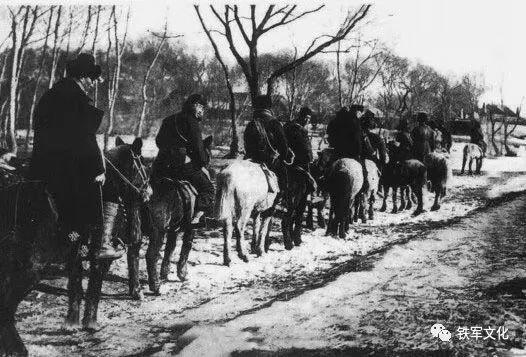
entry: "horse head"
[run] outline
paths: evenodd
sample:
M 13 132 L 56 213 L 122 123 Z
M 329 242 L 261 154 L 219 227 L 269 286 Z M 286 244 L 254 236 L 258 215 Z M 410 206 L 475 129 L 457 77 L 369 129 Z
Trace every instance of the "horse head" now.
M 130 194 L 134 197 L 140 197 L 143 202 L 148 202 L 152 194 L 152 189 L 150 185 L 148 175 L 143 161 L 142 152 L 143 142 L 141 138 L 135 138 L 132 144 L 126 144 L 120 137 L 116 137 L 115 142 L 115 147 L 107 151 L 106 155 L 108 187 L 105 191 L 111 195 L 120 197 L 121 199 L 130 198 Z

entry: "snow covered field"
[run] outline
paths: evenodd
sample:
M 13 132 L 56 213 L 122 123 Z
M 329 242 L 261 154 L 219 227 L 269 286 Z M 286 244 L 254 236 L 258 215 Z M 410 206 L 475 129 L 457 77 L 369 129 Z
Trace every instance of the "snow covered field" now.
M 66 312 L 66 279 L 60 275 L 46 278 L 39 289 L 52 293 L 32 292 L 20 306 L 17 317 L 19 331 L 32 356 L 52 356 L 59 355 L 78 356 L 166 354 L 179 351 L 183 347 L 177 338 L 196 325 L 211 323 L 223 323 L 279 301 L 286 301 L 305 292 L 335 279 L 341 274 L 354 269 L 361 265 L 364 256 L 382 251 L 400 242 L 404 242 L 436 226 L 445 225 L 456 218 L 466 216 L 492 199 L 510 193 L 526 190 L 526 157 L 486 159 L 480 176 L 459 176 L 463 143 L 453 145 L 450 161 L 455 174 L 439 212 L 427 212 L 415 218 L 407 211 L 396 214 L 375 212 L 375 220 L 354 225 L 349 236 L 344 240 L 324 236 L 324 231 L 320 229 L 303 234 L 303 245 L 290 251 L 284 251 L 278 225 L 274 225 L 273 243 L 268 254 L 260 258 L 251 255 L 249 263 L 242 263 L 234 253 L 230 268 L 222 266 L 222 235 L 220 229 L 198 231 L 190 254 L 188 281 L 183 283 L 177 280 L 174 265 L 161 297 L 147 295 L 143 301 L 132 301 L 127 298 L 127 271 L 125 258 L 115 262 L 103 287 L 104 296 L 99 309 L 100 330 L 94 333 L 64 328 L 62 322 Z M 304 313 L 318 308 L 314 303 L 296 307 Z M 433 198 L 426 191 L 424 207 L 429 211 Z M 141 279 L 146 279 L 145 262 L 141 259 Z M 232 342 L 226 339 L 214 341 L 219 344 Z M 248 233 L 245 243 L 248 248 L 249 238 Z M 380 206 L 382 200 L 377 200 L 376 207 Z M 289 328 L 294 328 L 295 324 L 292 320 Z M 392 208 L 388 199 L 388 211 Z M 314 339 L 312 347 L 317 345 Z

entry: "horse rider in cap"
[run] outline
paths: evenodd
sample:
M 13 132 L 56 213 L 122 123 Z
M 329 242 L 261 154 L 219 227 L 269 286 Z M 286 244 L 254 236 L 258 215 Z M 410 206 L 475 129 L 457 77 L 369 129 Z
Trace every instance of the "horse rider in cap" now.
M 362 114 L 364 110 L 363 105 L 353 104 L 349 108 L 343 107 L 337 113 L 335 118 L 328 123 L 327 130 L 328 140 L 329 144 L 334 150 L 333 156 L 331 162 L 335 161 L 342 158 L 349 158 L 354 159 L 362 164 L 364 180 L 363 190 L 367 189 L 368 182 L 367 177 L 367 170 L 365 164 L 365 157 L 363 149 L 364 141 L 364 135 L 362 129 L 361 122 L 359 118 Z
M 411 134 L 413 141 L 413 158 L 414 158 L 424 163 L 424 158 L 431 152 L 435 150 L 434 132 L 428 125 L 428 117 L 427 113 L 423 112 L 419 112 L 417 115 L 417 120 L 418 124 L 413 130 Z
M 34 131 L 34 144 L 30 169 L 30 177 L 46 182 L 58 209 L 60 230 L 72 242 L 88 242 L 90 235 L 95 249 L 100 248 L 94 257 L 98 259 L 117 259 L 123 254 L 115 250 L 111 243 L 111 235 L 102 235 L 103 214 L 101 186 L 105 183 L 105 169 L 104 158 L 96 140 L 96 134 L 102 119 L 104 112 L 91 104 L 92 101 L 87 92 L 101 75 L 101 67 L 95 64 L 95 58 L 89 54 L 80 54 L 76 59 L 68 61 L 66 67 L 66 77 L 60 80 L 41 97 L 35 112 Z
M 470 142 L 479 145 L 483 152 L 484 156 L 485 156 L 487 148 L 487 145 L 484 139 L 484 137 L 481 125 L 479 121 L 478 121 L 473 117 L 472 117 L 471 121 L 470 134 L 469 132 L 470 138 Z
M 164 119 L 156 137 L 156 144 L 159 149 L 158 155 L 153 164 L 152 175 L 154 184 L 158 183 L 161 178 L 165 177 L 175 180 L 187 180 L 194 186 L 197 192 L 196 206 L 192 224 L 198 224 L 204 214 L 210 215 L 213 208 L 214 192 L 214 187 L 210 179 L 209 173 L 206 167 L 210 160 L 209 154 L 205 148 L 203 143 L 201 122 L 204 114 L 206 103 L 201 94 L 192 94 L 185 101 L 180 112 L 169 116 Z
M 268 168 L 276 173 L 281 191 L 286 193 L 287 183 L 287 178 L 284 166 L 284 163 L 291 163 L 293 159 L 293 154 L 289 147 L 288 142 L 282 124 L 275 118 L 271 109 L 272 105 L 269 97 L 265 95 L 257 95 L 253 101 L 253 118 L 246 127 L 244 134 L 244 143 L 246 158 L 263 165 L 262 167 L 265 173 Z M 268 189 L 272 191 L 270 183 Z
M 295 120 L 287 122 L 284 126 L 284 131 L 291 149 L 294 154 L 294 161 L 293 165 L 304 171 L 308 179 L 310 193 L 316 190 L 316 183 L 310 172 L 310 165 L 313 160 L 312 148 L 306 127 L 309 123 L 312 115 L 312 110 L 307 107 L 302 107 L 299 112 Z
M 381 170 L 386 163 L 386 147 L 385 142 L 381 136 L 371 131 L 375 126 L 375 115 L 371 110 L 366 110 L 362 117 L 362 122 L 364 150 L 364 154 L 366 158 L 371 160 L 376 163 L 377 167 Z
M 413 140 L 409 131 L 408 123 L 406 119 L 401 119 L 398 125 L 397 129 L 396 140 L 399 144 L 399 160 L 402 161 L 408 160 L 412 158 L 413 146 Z

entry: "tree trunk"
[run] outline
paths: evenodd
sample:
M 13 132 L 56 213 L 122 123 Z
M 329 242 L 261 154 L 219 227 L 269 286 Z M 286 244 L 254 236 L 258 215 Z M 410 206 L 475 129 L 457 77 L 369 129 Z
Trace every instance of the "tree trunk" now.
M 59 5 L 57 15 L 54 32 L 54 40 L 52 53 L 51 70 L 49 80 L 48 88 L 51 89 L 54 83 L 56 71 L 56 69 L 58 62 L 58 54 L 60 50 L 58 44 L 59 38 L 60 18 L 61 20 L 62 7 L 63 6 Z
M 8 150 L 15 154 L 17 153 L 16 134 L 16 107 L 18 83 L 18 68 L 20 44 L 20 40 L 18 36 L 18 29 L 17 18 L 12 18 L 12 32 L 11 36 L 12 40 L 12 56 L 11 73 L 10 88 L 9 111 L 9 119 L 7 129 L 8 134 L 6 138 Z

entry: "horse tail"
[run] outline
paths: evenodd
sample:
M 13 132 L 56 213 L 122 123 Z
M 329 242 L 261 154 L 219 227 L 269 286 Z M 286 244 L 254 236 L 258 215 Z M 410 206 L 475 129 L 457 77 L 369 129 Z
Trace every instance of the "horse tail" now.
M 218 220 L 225 220 L 234 217 L 235 211 L 235 187 L 229 174 L 224 172 L 220 172 L 217 177 L 217 185 L 215 205 L 215 215 Z

